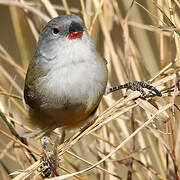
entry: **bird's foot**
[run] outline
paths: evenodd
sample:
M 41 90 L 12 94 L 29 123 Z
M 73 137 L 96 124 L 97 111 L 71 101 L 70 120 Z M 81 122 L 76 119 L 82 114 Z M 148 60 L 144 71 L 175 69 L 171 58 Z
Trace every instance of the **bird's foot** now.
M 43 136 L 41 139 L 41 144 L 43 149 L 43 153 L 41 158 L 41 162 L 43 162 L 42 165 L 39 170 L 41 172 L 41 176 L 44 178 L 53 177 L 53 176 L 57 176 L 57 172 L 56 172 L 58 160 L 57 153 L 57 147 L 55 147 L 56 145 L 51 141 L 50 137 L 46 136 Z
M 106 89 L 106 94 L 108 94 L 115 91 L 126 88 L 129 89 L 133 90 L 134 91 L 139 91 L 141 93 L 141 97 L 145 99 L 145 98 L 149 97 L 148 96 L 144 90 L 143 88 L 145 88 L 151 91 L 150 92 L 150 93 L 157 96 L 162 96 L 161 92 L 158 90 L 153 86 L 152 86 L 150 81 L 131 81 L 133 82 L 129 82 L 125 84 L 116 86 L 114 87 L 110 87 Z

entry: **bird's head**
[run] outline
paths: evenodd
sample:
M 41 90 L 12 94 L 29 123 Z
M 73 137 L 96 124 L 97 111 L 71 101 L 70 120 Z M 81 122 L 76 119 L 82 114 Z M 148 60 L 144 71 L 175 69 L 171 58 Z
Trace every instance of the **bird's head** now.
M 58 51 L 62 50 L 63 47 L 70 47 L 72 43 L 75 43 L 75 41 L 79 41 L 86 42 L 90 39 L 87 30 L 84 26 L 82 19 L 78 16 L 73 14 L 69 15 L 65 15 L 59 16 L 55 18 L 48 22 L 48 23 L 41 32 L 40 35 L 38 45 L 38 49 L 41 54 L 45 56 L 47 55 L 51 57 L 55 56 Z

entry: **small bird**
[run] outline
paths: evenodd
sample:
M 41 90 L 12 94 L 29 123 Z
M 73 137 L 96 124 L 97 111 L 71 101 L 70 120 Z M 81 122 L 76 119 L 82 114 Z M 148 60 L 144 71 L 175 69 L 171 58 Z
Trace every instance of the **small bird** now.
M 50 132 L 56 128 L 61 127 L 67 129 L 82 126 L 86 121 L 96 110 L 106 89 L 108 72 L 107 72 L 106 61 L 99 55 L 91 38 L 80 17 L 76 15 L 73 14 L 69 15 L 63 15 L 55 18 L 48 22 L 48 23 L 41 32 L 34 57 L 30 63 L 27 72 L 25 80 L 24 95 L 25 102 L 29 105 L 29 122 L 35 130 L 34 135 L 42 136 Z
M 70 129 L 84 125 L 87 121 L 93 117 L 105 91 L 106 91 L 106 94 L 123 88 L 129 88 L 133 90 L 137 90 L 141 92 L 143 98 L 146 98 L 146 94 L 143 89 L 144 88 L 152 90 L 157 96 L 161 96 L 160 92 L 148 82 L 140 81 L 141 82 L 136 81 L 106 89 L 108 77 L 106 62 L 98 53 L 92 40 L 80 17 L 76 15 L 73 14 L 69 15 L 65 15 L 59 16 L 49 21 L 41 32 L 34 57 L 30 63 L 27 72 L 25 80 L 24 95 L 25 102 L 29 105 L 29 123 L 34 130 L 32 134 L 35 136 L 42 137 L 56 128 L 61 127 L 65 129 Z
M 29 114 L 28 123 L 32 128 L 34 133 L 29 133 L 31 137 L 41 138 L 41 143 L 44 153 L 42 161 L 44 166 L 41 170 L 41 174 L 44 178 L 49 176 L 56 171 L 51 163 L 53 158 L 46 155 L 46 149 L 48 144 L 51 144 L 48 136 L 50 132 L 59 127 L 66 129 L 70 129 L 82 126 L 94 117 L 98 106 L 105 92 L 106 94 L 124 88 L 130 88 L 134 90 L 139 90 L 145 99 L 146 94 L 142 88 L 147 88 L 153 90 L 155 94 L 160 96 L 162 94 L 148 82 L 138 82 L 136 81 L 106 89 L 108 77 L 106 62 L 98 53 L 92 40 L 80 17 L 72 14 L 59 16 L 49 21 L 42 31 L 41 31 L 35 54 L 29 65 L 25 79 L 24 96 L 25 101 L 29 106 Z

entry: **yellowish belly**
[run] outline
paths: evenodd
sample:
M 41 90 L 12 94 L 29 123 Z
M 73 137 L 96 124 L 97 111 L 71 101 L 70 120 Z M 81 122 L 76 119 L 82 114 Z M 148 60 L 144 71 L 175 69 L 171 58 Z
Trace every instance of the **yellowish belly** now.
M 85 105 L 81 105 L 71 106 L 65 107 L 61 109 L 51 110 L 46 110 L 46 112 L 41 112 L 36 110 L 30 109 L 29 114 L 30 112 L 30 124 L 37 128 L 43 129 L 51 127 L 52 128 L 53 127 L 57 128 L 58 127 L 62 127 L 66 129 L 70 129 L 75 128 L 81 126 L 86 123 L 86 120 L 91 113 L 92 113 L 99 103 L 101 99 L 101 97 L 100 97 L 96 104 L 95 104 L 91 107 L 86 107 Z

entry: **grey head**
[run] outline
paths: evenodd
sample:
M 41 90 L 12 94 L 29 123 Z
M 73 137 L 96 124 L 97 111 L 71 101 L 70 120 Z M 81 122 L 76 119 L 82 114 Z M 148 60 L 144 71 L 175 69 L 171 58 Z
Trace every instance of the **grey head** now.
M 87 40 L 91 41 L 91 39 L 89 35 L 88 34 L 87 30 L 84 26 L 82 19 L 78 16 L 73 14 L 69 15 L 65 15 L 59 16 L 49 21 L 48 23 L 41 32 L 40 35 L 36 53 L 37 53 L 45 57 L 52 58 L 54 58 L 60 47 L 62 49 L 64 46 L 68 46 L 67 42 L 82 39 L 80 40 L 87 41 Z M 81 38 L 84 36 L 89 37 L 87 38 Z

